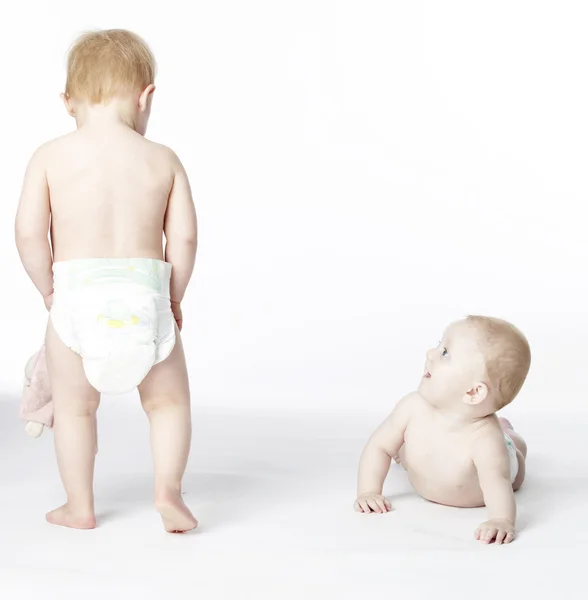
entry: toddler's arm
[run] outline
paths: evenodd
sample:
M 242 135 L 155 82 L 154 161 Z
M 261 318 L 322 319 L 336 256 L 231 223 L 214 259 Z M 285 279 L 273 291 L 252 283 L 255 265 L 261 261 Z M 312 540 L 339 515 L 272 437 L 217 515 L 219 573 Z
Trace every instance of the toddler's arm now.
M 502 433 L 496 434 L 482 435 L 475 445 L 473 458 L 484 499 L 489 515 L 489 520 L 481 525 L 475 532 L 476 539 L 488 543 L 495 539 L 497 543 L 509 543 L 514 537 L 514 531 L 516 516 L 516 504 L 510 474 L 509 459 Z
M 42 147 L 34 153 L 29 163 L 25 175 L 15 223 L 15 235 L 17 248 L 25 270 L 47 303 L 53 292 L 52 253 L 49 239 L 50 217 L 51 213 L 49 191 L 46 174 L 45 161 L 46 149 Z
M 404 435 L 408 421 L 409 409 L 413 395 L 411 394 L 400 401 L 392 412 L 371 436 L 363 451 L 360 461 L 357 493 L 358 497 L 355 504 L 356 510 L 363 512 L 387 512 L 391 507 L 389 501 L 382 496 L 383 485 L 390 467 L 391 461 L 398 453 L 404 442 Z
M 175 303 L 181 303 L 194 269 L 197 246 L 197 219 L 189 181 L 185 170 L 178 157 L 172 153 L 172 157 L 174 172 L 174 180 L 168 201 L 168 205 L 165 217 L 164 232 L 166 240 L 165 255 L 165 260 L 172 264 L 171 289 L 171 300 Z

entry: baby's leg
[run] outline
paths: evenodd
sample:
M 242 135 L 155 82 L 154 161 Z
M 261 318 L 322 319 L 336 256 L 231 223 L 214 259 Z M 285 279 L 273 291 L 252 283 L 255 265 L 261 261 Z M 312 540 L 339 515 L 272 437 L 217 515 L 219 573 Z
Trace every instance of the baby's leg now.
M 181 491 L 182 480 L 188 460 L 191 438 L 191 414 L 189 384 L 183 348 L 179 332 L 176 329 L 176 345 L 168 358 L 154 367 L 139 387 L 142 405 L 148 416 L 151 429 L 151 442 L 154 466 L 155 507 L 160 512 L 166 531 L 179 533 L 194 529 L 197 525 L 197 521 L 183 502 Z
M 519 489 L 524 481 L 526 469 L 526 465 L 527 445 L 523 438 L 513 428 L 512 424 L 506 418 L 499 417 L 500 424 L 504 432 L 511 438 L 517 449 L 517 455 L 519 467 L 517 476 L 513 484 L 513 488 L 515 491 Z
M 52 388 L 54 411 L 54 437 L 58 466 L 67 497 L 67 501 L 65 505 L 47 514 L 47 520 L 53 524 L 83 529 L 95 528 L 96 524 L 94 510 L 93 481 L 96 450 L 96 413 L 100 399 L 99 393 L 89 384 L 85 376 L 80 358 L 65 346 L 58 337 L 50 321 L 46 332 L 46 352 L 48 372 Z

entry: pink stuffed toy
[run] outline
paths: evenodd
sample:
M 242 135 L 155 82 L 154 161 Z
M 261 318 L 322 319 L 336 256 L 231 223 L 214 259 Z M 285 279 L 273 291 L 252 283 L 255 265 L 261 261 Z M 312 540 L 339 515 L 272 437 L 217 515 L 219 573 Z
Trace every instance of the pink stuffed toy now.
M 25 429 L 28 434 L 36 438 L 41 435 L 45 426 L 52 429 L 53 423 L 53 408 L 51 387 L 46 362 L 45 345 L 29 359 L 25 368 L 25 378 L 20 413 L 20 417 L 27 422 Z

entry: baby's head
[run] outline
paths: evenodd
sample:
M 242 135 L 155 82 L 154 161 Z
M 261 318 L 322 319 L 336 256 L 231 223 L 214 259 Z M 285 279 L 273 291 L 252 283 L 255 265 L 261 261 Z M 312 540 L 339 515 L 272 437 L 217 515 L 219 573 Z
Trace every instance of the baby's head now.
M 75 117 L 78 124 L 87 116 L 89 109 L 98 106 L 108 106 L 114 110 L 138 132 L 144 136 L 150 113 L 156 67 L 154 56 L 145 42 L 137 35 L 129 31 L 120 29 L 86 32 L 76 40 L 68 53 L 66 89 L 62 97 L 69 115 Z
M 441 408 L 463 410 L 476 417 L 492 414 L 509 404 L 518 394 L 527 376 L 531 361 L 530 347 L 524 335 L 513 325 L 501 319 L 479 316 L 470 316 L 449 326 L 438 346 L 428 351 L 425 372 L 418 391 L 431 405 Z

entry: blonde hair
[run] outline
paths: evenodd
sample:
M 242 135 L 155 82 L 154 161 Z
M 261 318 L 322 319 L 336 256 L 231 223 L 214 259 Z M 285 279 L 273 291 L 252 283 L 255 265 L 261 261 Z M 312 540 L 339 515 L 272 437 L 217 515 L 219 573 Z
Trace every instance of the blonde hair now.
M 522 332 L 509 322 L 497 318 L 474 315 L 470 315 L 465 320 L 475 326 L 480 336 L 481 348 L 485 357 L 487 374 L 489 381 L 490 392 L 494 397 L 499 410 L 513 401 L 521 389 L 529 372 L 531 361 L 530 345 Z
M 141 37 L 129 31 L 121 29 L 112 29 L 88 32 L 82 35 L 74 42 L 68 54 L 67 67 L 67 76 L 65 93 L 70 97 L 96 104 L 107 102 L 116 96 L 143 90 L 149 85 L 154 83 L 156 67 L 155 59 L 150 49 Z

